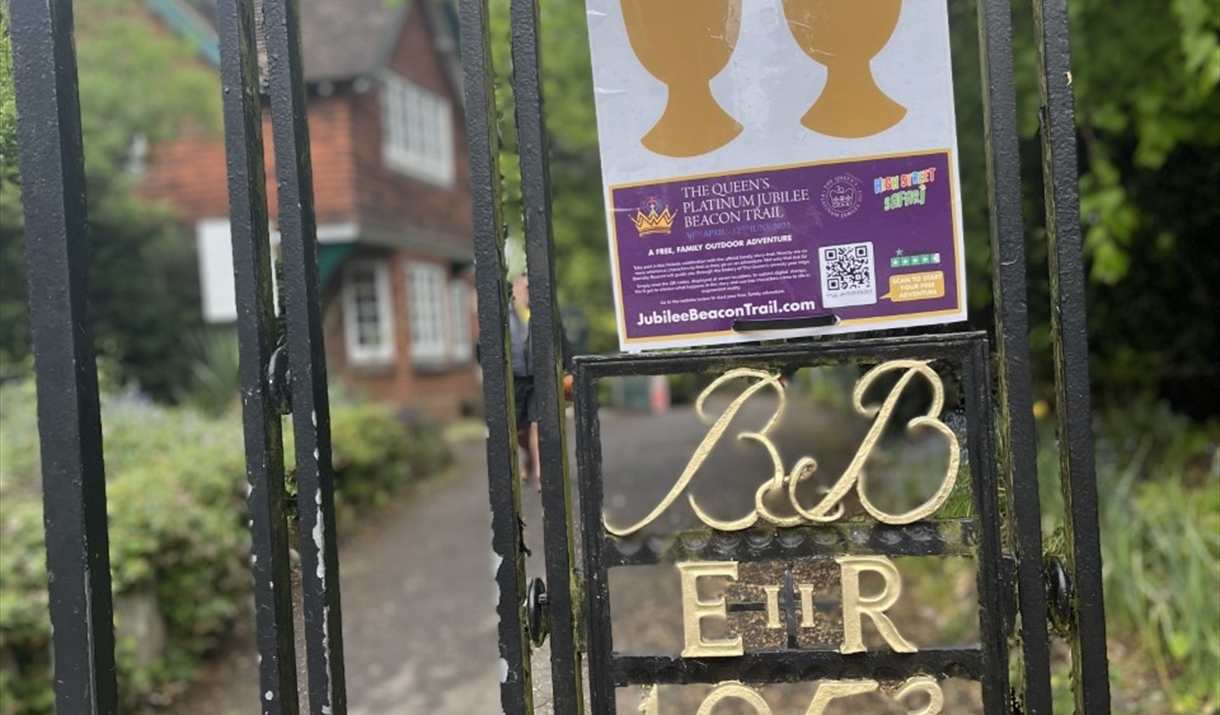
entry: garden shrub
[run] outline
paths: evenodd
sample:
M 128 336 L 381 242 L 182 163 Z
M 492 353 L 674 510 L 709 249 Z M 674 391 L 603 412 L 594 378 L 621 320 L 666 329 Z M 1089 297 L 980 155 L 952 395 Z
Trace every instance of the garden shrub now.
M 239 412 L 210 416 L 194 410 L 152 404 L 131 392 L 104 396 L 103 413 L 112 583 L 116 600 L 154 588 L 166 635 L 165 656 L 154 663 L 137 663 L 136 642 L 119 642 L 117 652 L 122 712 L 138 712 L 168 684 L 189 680 L 199 660 L 214 652 L 239 619 L 252 618 L 251 580 L 248 564 L 250 550 L 242 428 Z M 0 540 L 4 545 L 0 574 L 0 715 L 39 715 L 53 710 L 50 670 L 50 635 L 35 400 L 31 381 L 0 385 Z M 407 429 L 388 407 L 342 402 L 332 409 L 333 459 L 336 472 L 337 506 L 350 515 L 381 501 L 408 482 L 435 471 L 448 457 L 438 436 L 424 428 Z M 287 438 L 285 456 L 291 476 L 291 438 Z
M 1116 685 L 1133 680 L 1152 692 L 1116 696 L 1136 710 L 1115 709 L 1119 712 L 1212 713 L 1220 706 L 1215 674 L 1220 673 L 1220 620 L 1213 617 L 1220 578 L 1220 425 L 1195 423 L 1160 405 L 1137 401 L 1123 410 L 1102 411 L 1095 421 L 1096 461 L 1103 568 L 1103 584 L 1111 653 L 1119 643 L 1134 654 L 1111 664 Z M 1045 423 L 1038 457 L 1045 526 L 1050 535 L 1044 548 L 1060 553 L 1066 548 L 1062 531 L 1063 500 L 1059 490 L 1059 465 L 1052 427 Z
M 336 506 L 340 527 L 353 524 L 359 510 L 381 505 L 402 486 L 437 473 L 450 463 L 451 457 L 440 431 L 434 424 L 421 420 L 402 421 L 388 405 L 358 401 L 336 400 L 331 406 L 332 462 L 335 474 Z M 289 423 L 285 423 L 285 458 L 288 463 L 289 492 L 295 494 L 295 476 L 291 464 L 294 457 L 294 442 Z
M 209 419 L 191 411 L 159 407 L 129 394 L 105 398 L 103 432 L 106 448 L 107 497 L 112 581 L 116 598 L 153 586 L 167 635 L 165 659 L 137 668 L 134 643 L 117 644 L 124 711 L 131 712 L 159 684 L 188 677 L 195 660 L 213 650 L 238 615 L 248 609 L 249 575 L 244 565 L 248 555 L 243 454 L 232 446 L 241 442 L 239 419 Z M 0 533 L 5 554 L 0 573 L 0 646 L 14 658 L 17 677 L 7 678 L 0 693 L 0 714 L 47 712 L 53 703 L 48 676 L 50 633 L 47 606 L 44 540 L 33 389 L 28 382 L 4 387 L 0 412 Z

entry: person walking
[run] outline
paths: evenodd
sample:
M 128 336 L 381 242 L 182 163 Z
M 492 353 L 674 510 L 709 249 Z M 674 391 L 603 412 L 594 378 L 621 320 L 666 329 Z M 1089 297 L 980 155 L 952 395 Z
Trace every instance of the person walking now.
M 538 432 L 538 409 L 534 378 L 534 367 L 530 334 L 530 308 L 528 276 L 523 273 L 512 280 L 509 320 L 514 389 L 514 401 L 518 432 L 518 444 L 525 454 L 522 481 L 527 484 L 532 480 L 537 489 L 541 491 L 541 475 Z M 565 374 L 571 370 L 571 348 L 561 324 L 560 329 L 562 357 Z M 565 375 L 563 386 L 565 399 L 570 399 L 571 375 Z
M 527 484 L 533 479 L 540 486 L 540 466 L 537 427 L 537 403 L 534 385 L 534 376 L 529 325 L 530 312 L 529 301 L 529 283 L 527 275 L 521 274 L 512 281 L 509 322 L 518 444 L 525 452 L 525 463 L 521 480 Z

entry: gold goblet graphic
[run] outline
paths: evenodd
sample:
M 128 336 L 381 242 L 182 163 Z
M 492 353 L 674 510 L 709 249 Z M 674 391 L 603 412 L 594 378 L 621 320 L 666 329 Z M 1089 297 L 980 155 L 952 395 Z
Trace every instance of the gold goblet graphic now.
M 798 45 L 811 58 L 827 67 L 828 77 L 822 94 L 802 119 L 802 125 L 818 133 L 841 138 L 860 138 L 877 134 L 898 124 L 906 115 L 907 109 L 886 95 L 876 84 L 870 62 L 889 42 L 896 28 L 903 0 L 782 0 L 789 28 Z
M 740 30 L 742 0 L 622 0 L 621 5 L 627 32 L 634 53 L 647 71 L 668 86 L 668 101 L 662 116 L 640 142 L 653 153 L 674 157 L 692 157 L 708 153 L 725 145 L 741 133 L 743 127 L 723 109 L 712 95 L 709 84 L 726 66 L 735 48 Z

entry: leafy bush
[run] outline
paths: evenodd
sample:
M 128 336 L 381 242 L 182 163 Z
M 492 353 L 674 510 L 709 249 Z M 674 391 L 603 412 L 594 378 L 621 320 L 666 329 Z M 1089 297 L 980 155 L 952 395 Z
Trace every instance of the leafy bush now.
M 104 404 L 108 511 L 112 578 L 115 596 L 154 586 L 167 636 L 166 661 L 138 668 L 132 643 L 120 643 L 119 653 L 124 705 L 129 711 L 153 684 L 186 677 L 194 660 L 213 649 L 245 606 L 251 580 L 243 567 L 249 548 L 245 523 L 243 454 L 232 446 L 240 443 L 240 422 L 234 419 L 212 420 L 190 411 L 153 406 L 130 394 L 108 397 Z M 3 387 L 0 412 L 0 500 L 4 505 L 0 526 L 6 556 L 0 570 L 0 644 L 15 659 L 18 677 L 5 680 L 0 714 L 45 712 L 52 704 L 48 677 L 50 632 L 47 614 L 46 577 L 34 392 L 29 382 Z
M 338 400 L 332 407 L 332 462 L 335 473 L 336 507 L 339 527 L 354 523 L 358 510 L 385 503 L 392 494 L 405 484 L 433 475 L 451 463 L 451 456 L 437 427 L 425 421 L 414 421 L 406 425 L 386 405 Z M 294 442 L 290 429 L 285 427 L 285 459 L 292 463 Z M 289 466 L 289 492 L 295 494 L 295 471 Z
M 1119 683 L 1134 681 L 1141 686 L 1159 686 L 1160 708 L 1141 693 L 1132 705 L 1137 712 L 1210 713 L 1220 706 L 1220 694 L 1215 677 L 1220 670 L 1220 621 L 1215 618 L 1215 601 L 1220 585 L 1220 424 L 1198 425 L 1172 413 L 1166 406 L 1137 403 L 1120 412 L 1104 413 L 1097 418 L 1097 471 L 1105 598 L 1112 655 L 1118 646 L 1135 649 L 1134 655 L 1111 662 Z M 1045 548 L 1060 551 L 1064 548 L 1061 526 L 1063 501 L 1059 493 L 1057 452 L 1048 429 L 1040 454 L 1045 523 L 1052 531 Z
M 189 382 L 180 389 L 179 401 L 206 413 L 215 415 L 233 409 L 240 401 L 239 348 L 236 330 L 233 326 L 213 327 L 185 334 L 183 338 L 187 352 L 194 356 Z
M 120 642 L 117 653 L 124 712 L 135 712 L 165 685 L 189 679 L 197 662 L 216 649 L 238 619 L 251 617 L 251 610 L 245 469 L 240 416 L 233 411 L 214 417 L 193 410 L 153 405 L 130 392 L 103 397 L 103 412 L 112 582 L 116 599 L 154 589 L 166 633 L 165 657 L 154 663 L 139 663 L 135 641 Z M 49 676 L 50 635 L 38 448 L 33 385 L 27 381 L 0 386 L 0 538 L 5 546 L 0 575 L 0 715 L 32 715 L 50 712 L 54 705 Z M 339 403 L 331 414 L 338 506 L 351 517 L 357 510 L 380 502 L 408 482 L 433 472 L 448 459 L 439 438 L 425 428 L 406 429 L 388 407 Z M 285 451 L 291 475 L 291 445 Z

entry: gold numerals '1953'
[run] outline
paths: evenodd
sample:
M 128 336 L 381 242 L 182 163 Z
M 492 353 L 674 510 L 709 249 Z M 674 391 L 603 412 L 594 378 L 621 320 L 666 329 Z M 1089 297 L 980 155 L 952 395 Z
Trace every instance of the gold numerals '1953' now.
M 728 681 L 719 684 L 706 696 L 695 715 L 711 715 L 716 705 L 727 700 L 738 700 L 752 707 L 756 715 L 774 715 L 772 711 L 759 692 L 738 681 Z M 804 715 L 822 715 L 832 700 L 878 691 L 879 683 L 873 680 L 836 681 L 820 682 Z M 927 697 L 927 703 L 917 710 L 910 711 L 908 715 L 940 715 L 944 702 L 943 692 L 935 679 L 928 676 L 916 676 L 905 681 L 902 686 L 893 696 L 894 700 L 900 702 L 913 695 L 922 694 Z M 643 715 L 659 715 L 658 692 L 654 686 L 649 686 L 645 690 L 639 711 Z

